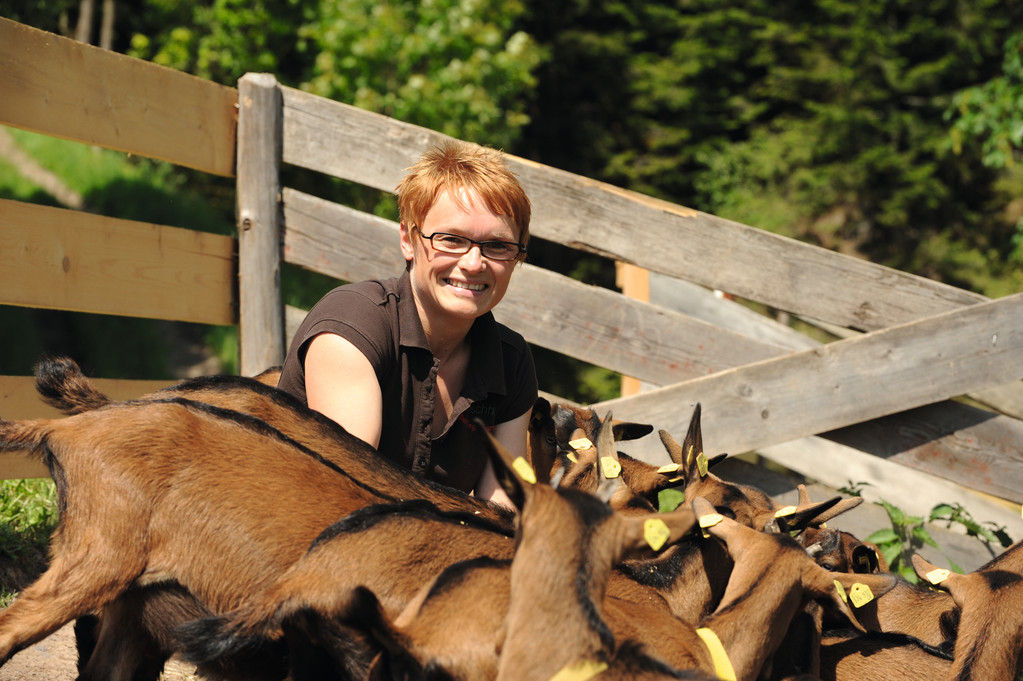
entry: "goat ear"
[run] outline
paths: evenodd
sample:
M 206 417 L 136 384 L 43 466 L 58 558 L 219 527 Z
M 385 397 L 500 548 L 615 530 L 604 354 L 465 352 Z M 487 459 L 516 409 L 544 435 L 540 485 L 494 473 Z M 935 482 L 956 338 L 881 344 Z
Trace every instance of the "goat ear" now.
M 714 466 L 723 461 L 729 456 L 727 453 L 722 453 L 709 458 L 707 462 L 708 469 L 712 469 Z
M 812 500 L 810 497 L 805 484 L 801 483 L 797 485 L 798 495 L 798 505 L 802 506 L 811 504 Z
M 604 501 L 608 501 L 620 485 L 621 467 L 614 441 L 613 428 L 612 422 L 613 418 L 610 411 L 600 426 L 597 436 L 596 448 L 597 452 L 597 487 L 595 495 Z
M 531 465 L 522 457 L 516 457 L 510 452 L 487 430 L 485 425 L 480 419 L 476 418 L 473 423 L 485 434 L 484 440 L 494 473 L 499 483 L 518 509 L 522 509 L 525 502 L 526 488 L 536 484 L 536 475 Z
M 699 461 L 701 457 L 705 463 L 707 459 L 703 453 L 703 446 L 701 420 L 702 404 L 696 403 L 686 436 L 680 446 L 669 433 L 662 429 L 657 432 L 671 459 L 678 467 L 687 484 L 695 480 L 700 468 Z
M 532 417 L 540 416 L 546 418 L 551 416 L 551 405 L 549 401 L 540 395 L 535 401 L 532 410 Z
M 815 523 L 818 518 L 826 514 L 836 505 L 842 501 L 840 495 L 825 501 L 811 504 L 807 506 L 789 507 L 781 510 L 793 511 L 791 513 L 777 516 L 779 527 L 784 531 L 802 530 L 809 525 Z
M 696 522 L 696 516 L 692 509 L 678 509 L 669 513 L 653 513 L 636 516 L 622 516 L 627 525 L 626 552 L 631 553 L 647 553 L 651 551 L 657 552 L 676 543 L 689 535 Z
M 863 498 L 858 496 L 843 499 L 826 511 L 821 513 L 810 522 L 818 526 L 845 512 L 857 507 L 863 502 Z
M 824 523 L 837 516 L 860 505 L 863 501 L 862 497 L 857 496 L 840 500 L 828 509 L 824 510 L 815 517 L 808 521 L 805 526 L 812 526 L 819 527 Z M 799 509 L 812 507 L 813 503 L 804 484 L 798 484 L 798 505 Z
M 615 441 L 625 441 L 638 439 L 647 435 L 653 431 L 653 426 L 648 424 L 643 424 L 628 422 L 619 422 L 614 424 L 613 429 Z
M 852 565 L 855 572 L 870 573 L 875 573 L 881 571 L 880 562 L 880 558 L 877 549 L 873 546 L 869 544 L 859 544 L 852 549 L 851 558 Z
M 911 559 L 914 570 L 919 577 L 926 583 L 936 587 L 951 591 L 955 588 L 955 584 L 962 576 L 947 569 L 940 568 L 917 554 L 914 554 Z
M 900 578 L 890 573 L 870 574 L 836 573 L 829 572 L 813 564 L 812 569 L 818 581 L 818 587 L 829 596 L 834 604 L 849 620 L 851 624 L 861 632 L 866 630 L 856 616 L 855 612 L 882 596 L 896 586 Z
M 531 412 L 529 423 L 529 431 L 539 432 L 543 427 L 545 423 L 550 423 L 553 427 L 553 421 L 551 415 L 551 406 L 548 400 L 542 397 L 538 397 L 534 403 Z

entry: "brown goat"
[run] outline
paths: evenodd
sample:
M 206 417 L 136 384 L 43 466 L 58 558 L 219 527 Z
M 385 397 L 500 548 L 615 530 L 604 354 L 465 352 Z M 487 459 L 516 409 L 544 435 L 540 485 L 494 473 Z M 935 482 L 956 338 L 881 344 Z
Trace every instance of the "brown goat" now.
M 141 397 L 133 401 L 163 401 L 180 398 L 238 412 L 262 421 L 335 465 L 342 466 L 355 480 L 376 481 L 379 457 L 366 456 L 368 446 L 360 442 L 359 455 L 353 456 L 349 443 L 354 439 L 336 423 L 301 404 L 289 394 L 274 388 L 280 369 L 269 369 L 253 379 L 223 375 L 194 378 Z M 181 623 L 212 614 L 200 604 L 194 601 L 187 617 L 178 616 L 182 611 L 182 596 L 176 593 L 168 594 L 168 615 L 164 618 L 157 616 L 162 590 L 150 587 L 144 599 L 133 597 L 104 609 L 102 625 L 89 615 L 76 622 L 80 669 L 87 668 L 99 678 L 108 678 L 115 662 L 119 669 L 130 667 L 133 657 L 141 667 L 144 661 L 160 655 L 165 660 L 173 648 L 167 648 L 167 641 L 173 640 L 173 629 Z M 52 358 L 36 364 L 36 387 L 43 400 L 65 413 L 74 415 L 116 403 L 95 389 L 74 361 L 68 358 Z M 454 502 L 446 496 L 438 501 L 448 509 L 465 508 L 511 529 L 510 513 L 491 504 L 456 495 Z M 429 490 L 413 483 L 412 489 L 396 490 L 395 499 L 417 498 Z M 323 516 L 324 524 L 337 519 L 338 514 Z M 148 627 L 140 630 L 137 623 L 143 615 Z M 141 608 L 144 602 L 145 612 L 133 610 L 129 603 Z M 156 680 L 155 673 L 139 677 Z M 553 425 L 540 424 L 553 432 Z M 135 642 L 134 649 L 127 642 Z
M 855 632 L 825 633 L 821 643 L 821 661 L 820 678 L 824 681 L 916 681 L 924 680 L 937 681 L 947 678 L 952 666 L 950 658 L 928 650 L 914 639 L 879 636 Z
M 810 599 L 830 605 L 846 616 L 850 623 L 860 631 L 865 630 L 848 603 L 845 594 L 850 592 L 861 593 L 866 586 L 875 597 L 891 589 L 898 579 L 893 575 L 867 575 L 829 572 L 817 565 L 794 540 L 784 534 L 759 532 L 716 512 L 709 500 L 697 497 L 692 503 L 701 525 L 710 534 L 725 542 L 735 564 L 730 576 L 725 594 L 715 611 L 704 619 L 700 626 L 714 632 L 723 647 L 736 678 L 751 681 L 758 677 L 764 664 L 780 645 L 792 619 Z M 818 670 L 803 670 L 812 674 Z
M 915 571 L 923 579 L 948 591 L 961 611 L 952 667 L 947 678 L 959 681 L 1013 681 L 1023 669 L 1023 573 L 1017 568 L 1023 559 L 1023 542 L 1018 542 L 997 558 L 971 573 L 962 575 L 938 568 L 918 555 L 914 555 L 912 560 Z
M 512 540 L 472 518 L 448 517 L 406 504 L 373 507 L 357 511 L 325 531 L 308 552 L 264 592 L 254 595 L 243 608 L 226 616 L 196 623 L 185 628 L 189 654 L 196 661 L 210 661 L 279 635 L 286 629 L 289 641 L 301 637 L 327 653 L 328 660 L 315 670 L 291 670 L 298 679 L 300 674 L 335 675 L 348 649 L 336 649 L 337 627 L 343 612 L 350 607 L 344 594 L 350 594 L 358 584 L 373 591 L 377 600 L 378 617 L 395 620 L 404 606 L 418 612 L 416 641 L 428 648 L 433 636 L 451 637 L 447 609 L 451 601 L 431 600 L 426 609 L 412 599 L 416 586 L 439 574 L 434 583 L 486 579 L 487 571 L 513 557 Z M 471 676 L 467 670 L 476 668 L 488 657 L 478 652 L 478 639 L 466 637 L 462 626 L 455 639 L 435 646 L 440 659 L 454 673 Z M 644 592 L 636 601 L 658 603 L 658 617 L 672 621 L 663 602 L 651 588 L 635 585 L 617 589 L 629 593 Z M 613 584 L 631 582 L 629 578 L 614 572 L 609 578 Z M 352 561 L 351 556 L 366 554 L 372 558 Z M 493 588 L 486 590 L 490 601 L 497 597 Z M 492 638 L 495 626 L 483 630 Z M 490 666 L 497 660 L 490 650 Z M 429 624 L 438 619 L 440 626 Z
M 377 479 L 381 459 L 368 444 L 358 440 L 331 419 L 308 407 L 288 393 L 266 384 L 280 371 L 272 368 L 255 378 L 226 375 L 196 377 L 140 397 L 129 402 L 145 402 L 181 399 L 243 414 L 260 421 L 336 466 L 343 467 L 352 478 L 368 482 Z M 36 387 L 42 399 L 64 413 L 74 415 L 117 403 L 101 393 L 91 384 L 74 361 L 68 358 L 55 358 L 36 364 Z M 394 491 L 397 499 L 429 498 L 443 508 L 451 510 L 470 510 L 511 530 L 512 514 L 500 507 L 433 484 L 423 485 L 415 476 L 392 473 L 398 468 L 388 463 L 387 485 L 402 485 Z M 440 498 L 429 490 L 444 490 Z
M 702 497 L 711 502 L 720 512 L 753 529 L 785 532 L 800 530 L 813 523 L 819 523 L 855 506 L 863 500 L 857 498 L 847 499 L 836 497 L 822 502 L 803 504 L 793 507 L 784 507 L 755 486 L 726 481 L 709 470 L 714 464 L 723 459 L 725 455 L 708 458 L 704 453 L 701 420 L 702 405 L 696 403 L 683 446 L 679 445 L 666 430 L 658 430 L 661 440 L 677 469 L 672 475 L 681 477 L 687 505 L 694 497 Z
M 57 485 L 60 519 L 51 544 L 52 561 L 49 569 L 0 616 L 0 662 L 72 619 L 101 610 L 132 587 L 177 582 L 212 613 L 232 609 L 298 559 L 327 524 L 362 505 L 426 497 L 442 508 L 479 513 L 494 518 L 507 518 L 488 504 L 415 477 L 381 459 L 369 446 L 309 409 L 292 408 L 292 421 L 334 438 L 334 449 L 349 451 L 344 469 L 256 418 L 174 396 L 170 399 L 112 404 L 63 419 L 0 423 L 0 450 L 28 449 L 43 457 Z M 134 671 L 118 660 L 97 660 L 95 652 L 82 672 L 83 678 L 130 678 Z
M 604 586 L 622 552 L 646 547 L 645 522 L 661 523 L 665 542 L 678 540 L 692 527 L 692 513 L 688 510 L 639 518 L 615 513 L 599 497 L 574 489 L 554 489 L 531 480 L 523 481 L 500 445 L 492 444 L 492 459 L 500 481 L 520 509 L 516 554 L 509 567 L 508 562 L 476 561 L 451 565 L 390 625 L 369 590 L 354 591 L 349 616 L 364 619 L 382 641 L 385 651 L 371 678 L 428 678 L 442 669 L 444 677 L 462 679 L 548 679 L 560 670 L 589 665 L 602 672 L 601 678 L 659 679 L 676 678 L 710 678 L 701 674 L 680 672 L 645 654 L 638 643 L 618 643 L 604 616 Z M 598 450 L 613 451 L 609 424 L 605 425 Z M 607 498 L 619 482 L 601 484 L 600 495 Z
M 333 651 L 338 634 L 331 627 L 346 606 L 342 595 L 361 583 L 378 597 L 383 617 L 394 620 L 408 603 L 419 585 L 458 561 L 458 580 L 468 579 L 464 564 L 478 557 L 506 561 L 512 558 L 512 541 L 495 527 L 485 527 L 481 519 L 469 520 L 406 504 L 373 507 L 357 511 L 327 529 L 304 556 L 263 592 L 254 595 L 236 612 L 187 627 L 187 648 L 193 661 L 208 662 L 280 636 L 282 629 L 299 630 L 287 639 L 306 638 L 313 646 L 329 651 L 328 660 L 320 666 L 335 670 L 350 651 L 344 648 Z M 727 555 L 717 542 L 681 542 L 661 552 L 670 555 L 667 559 L 633 560 L 609 575 L 608 598 L 620 608 L 623 601 L 659 611 L 646 619 L 669 619 L 672 612 L 683 611 L 694 621 L 724 589 L 731 563 L 715 571 L 713 592 L 703 596 L 696 586 L 708 566 L 727 562 Z M 467 656 L 471 641 L 458 640 L 459 655 L 448 652 L 447 664 Z M 419 623 L 426 631 L 424 615 Z M 368 559 L 351 559 L 364 554 Z M 596 482 L 589 491 L 597 492 Z
M 510 560 L 514 553 L 514 540 L 504 528 L 467 513 L 441 512 L 424 500 L 396 504 L 376 505 L 359 509 L 329 527 L 315 540 L 307 553 L 264 590 L 251 595 L 242 607 L 230 613 L 187 624 L 178 631 L 188 659 L 201 664 L 240 657 L 241 651 L 262 646 L 286 633 L 290 645 L 303 638 L 302 648 L 321 651 L 319 666 L 306 665 L 301 671 L 292 670 L 293 678 L 340 678 L 352 651 L 348 641 L 350 629 L 340 629 L 338 613 L 348 606 L 340 596 L 360 586 L 373 591 L 386 618 L 396 618 L 421 588 L 451 564 L 468 560 Z
M 558 504 L 577 505 L 590 498 L 574 490 L 556 490 L 521 482 L 512 468 L 494 465 L 511 498 L 521 505 L 519 546 L 511 566 L 495 561 L 464 562 L 448 567 L 391 625 L 369 590 L 357 589 L 341 599 L 347 604 L 338 610 L 339 616 L 366 622 L 388 651 L 374 671 L 376 678 L 429 678 L 435 673 L 458 679 L 507 678 L 545 678 L 579 660 L 598 662 L 611 677 L 649 678 L 678 678 L 680 674 L 647 658 L 642 673 L 635 666 L 636 646 L 614 643 L 632 635 L 660 660 L 708 672 L 714 669 L 709 648 L 699 641 L 691 624 L 664 618 L 662 609 L 644 609 L 603 596 L 600 586 L 610 576 L 615 557 L 597 558 L 600 529 L 579 529 L 586 518 L 606 518 L 612 512 L 601 503 L 586 513 L 558 511 Z M 724 602 L 705 624 L 720 633 L 744 680 L 752 680 L 777 642 L 776 632 L 785 630 L 787 620 L 810 595 L 832 599 L 848 614 L 848 606 L 839 600 L 834 585 L 837 579 L 851 589 L 854 583 L 867 583 L 880 594 L 895 580 L 894 576 L 835 575 L 817 566 L 794 541 L 784 535 L 755 532 L 726 519 L 713 532 L 720 534 L 740 557 L 741 569 L 733 570 Z M 778 580 L 757 581 L 766 564 L 780 573 Z M 587 560 L 579 560 L 580 538 L 597 536 L 587 544 Z M 698 500 L 704 511 L 713 510 L 706 501 Z M 591 585 L 584 593 L 577 590 L 578 584 Z M 617 513 L 617 521 L 634 519 Z M 556 630 L 566 625 L 571 633 Z M 464 636 L 471 627 L 477 634 Z

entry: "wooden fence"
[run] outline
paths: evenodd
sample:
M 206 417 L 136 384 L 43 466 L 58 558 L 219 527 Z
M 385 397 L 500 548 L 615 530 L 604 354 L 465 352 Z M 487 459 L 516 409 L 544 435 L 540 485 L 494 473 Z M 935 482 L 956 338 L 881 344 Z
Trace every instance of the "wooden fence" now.
M 1023 423 L 1020 397 L 1023 375 L 1023 293 L 988 301 L 983 296 L 514 157 L 509 161 L 534 203 L 533 235 L 650 271 L 651 302 L 581 283 L 527 263 L 521 266 L 496 314 L 532 343 L 636 378 L 653 389 L 595 406 L 682 435 L 696 401 L 703 403 L 705 443 L 712 452 L 760 451 L 809 476 L 846 482 L 853 460 L 897 465 L 906 486 L 917 470 L 1018 505 L 1023 499 Z M 389 192 L 422 151 L 444 137 L 436 132 L 279 85 L 270 74 L 249 74 L 233 89 L 0 19 L 0 123 L 237 178 L 238 239 L 0 199 L 0 303 L 240 326 L 241 373 L 249 375 L 282 361 L 287 341 L 304 312 L 282 306 L 280 268 L 284 261 L 347 281 L 397 274 L 401 266 L 396 224 L 279 184 L 281 165 L 296 166 Z M 716 289 L 811 321 L 843 337 L 824 345 L 735 303 L 713 296 Z M 27 377 L 0 377 L 0 414 L 10 419 L 45 413 Z M 4 457 L 0 478 L 46 474 L 33 463 Z M 153 381 L 110 381 L 103 387 L 118 397 L 151 390 Z M 951 399 L 967 394 L 994 408 L 982 408 Z

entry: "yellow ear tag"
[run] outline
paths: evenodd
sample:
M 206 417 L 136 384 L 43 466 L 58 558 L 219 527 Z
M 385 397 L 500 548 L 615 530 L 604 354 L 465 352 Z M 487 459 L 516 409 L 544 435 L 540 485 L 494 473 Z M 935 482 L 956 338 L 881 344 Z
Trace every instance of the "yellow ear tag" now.
M 576 451 L 580 451 L 590 449 L 593 445 L 591 441 L 587 438 L 583 437 L 569 441 L 569 446 Z
M 702 533 L 705 538 L 710 536 L 710 533 L 705 529 L 718 524 L 723 520 L 723 515 L 716 513 L 710 513 L 699 518 L 699 525 L 701 528 Z
M 600 674 L 608 668 L 608 664 L 604 662 L 595 660 L 584 660 L 568 665 L 555 674 L 549 681 L 586 681 Z
M 600 458 L 602 471 L 605 478 L 612 479 L 618 477 L 621 471 L 621 467 L 620 463 L 610 456 L 606 456 Z
M 531 484 L 536 484 L 536 478 L 534 470 L 528 462 L 522 457 L 517 457 L 512 464 L 513 469 L 522 480 Z
M 705 454 L 701 451 L 697 456 L 696 463 L 697 461 L 697 466 L 700 477 L 703 478 L 707 476 L 709 468 L 709 463 L 707 458 Z
M 786 506 L 776 511 L 774 517 L 779 518 L 786 517 L 794 514 L 797 510 L 797 506 Z
M 673 463 L 662 466 L 655 471 L 660 474 L 665 474 L 677 472 L 680 468 L 679 464 Z
M 578 463 L 578 459 L 574 453 L 575 452 L 568 452 L 567 454 L 566 452 L 566 457 L 573 463 Z
M 950 576 L 950 571 L 946 569 L 939 569 L 941 568 L 930 571 L 924 577 L 933 585 L 937 585 L 945 581 Z
M 665 522 L 658 518 L 649 518 L 644 521 L 644 538 L 652 550 L 658 551 L 662 548 L 670 536 L 670 530 Z
M 834 583 L 836 590 L 843 602 L 848 602 L 848 597 L 844 587 L 840 581 L 834 579 Z
M 681 477 L 673 477 L 675 478 L 671 478 L 666 482 L 671 483 L 675 483 L 682 482 L 684 479 Z
M 858 583 L 854 583 L 850 589 L 849 596 L 853 606 L 857 608 L 862 607 L 874 599 L 873 595 L 870 589 L 866 584 Z

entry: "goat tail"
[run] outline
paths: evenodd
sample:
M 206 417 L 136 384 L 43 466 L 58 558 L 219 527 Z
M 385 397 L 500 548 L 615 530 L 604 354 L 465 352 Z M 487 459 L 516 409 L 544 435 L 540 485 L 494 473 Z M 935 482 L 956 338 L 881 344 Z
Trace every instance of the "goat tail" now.
M 7 451 L 17 451 L 24 450 L 30 453 L 42 455 L 41 449 L 51 429 L 52 419 L 40 419 L 17 421 L 6 421 L 0 418 L 0 452 Z
M 75 361 L 67 357 L 47 358 L 37 363 L 34 369 L 37 391 L 43 401 L 67 415 L 72 415 L 95 409 L 112 403 L 112 399 L 101 393 L 91 384 Z

